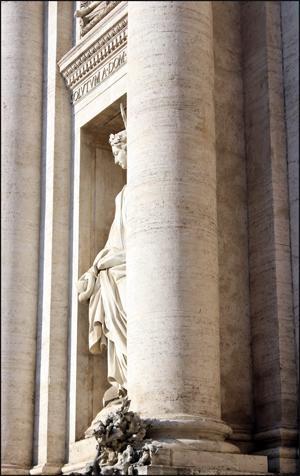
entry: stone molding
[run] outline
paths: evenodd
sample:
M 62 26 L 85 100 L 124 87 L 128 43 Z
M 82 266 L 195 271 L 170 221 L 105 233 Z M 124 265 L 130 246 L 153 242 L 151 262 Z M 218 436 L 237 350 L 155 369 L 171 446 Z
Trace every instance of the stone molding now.
M 118 2 L 113 9 L 112 14 L 104 18 L 104 22 L 98 25 L 99 27 L 83 37 L 58 63 L 59 68 L 67 87 L 72 92 L 72 102 L 74 103 L 93 89 L 101 82 L 112 74 L 120 66 L 126 62 L 127 33 L 128 27 L 127 7 L 127 2 Z M 93 76 L 99 73 L 101 73 L 101 81 L 96 78 L 93 82 Z M 115 60 L 122 52 L 122 57 L 119 62 Z M 111 60 L 119 65 L 110 65 Z M 105 75 L 102 74 L 102 69 L 105 69 Z
M 61 70 L 61 72 L 66 82 L 67 86 L 73 89 L 76 86 L 88 76 L 99 68 L 105 60 L 111 56 L 119 49 L 127 44 L 127 32 L 128 20 L 126 16 L 119 21 L 106 33 L 82 54 L 77 58 L 65 69 Z

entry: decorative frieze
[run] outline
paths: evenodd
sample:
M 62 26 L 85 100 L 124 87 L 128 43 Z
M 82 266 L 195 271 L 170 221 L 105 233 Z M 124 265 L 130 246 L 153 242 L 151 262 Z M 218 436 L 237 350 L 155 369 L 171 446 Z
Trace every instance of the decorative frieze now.
M 72 87 L 76 86 L 78 82 L 82 81 L 88 74 L 97 69 L 100 64 L 102 63 L 118 49 L 127 43 L 127 26 L 128 22 L 127 17 L 122 19 L 112 28 L 98 40 L 73 62 L 71 64 L 68 68 L 62 71 L 63 77 L 65 78 L 67 86 Z
M 74 53 L 77 48 L 79 54 L 73 55 L 69 52 L 69 59 L 62 58 L 59 65 L 67 86 L 71 90 L 72 96 L 72 102 L 75 103 L 87 94 L 110 76 L 127 61 L 126 49 L 127 43 L 127 30 L 128 22 L 127 15 L 124 15 L 99 37 L 95 41 L 84 48 L 85 39 L 82 40 L 82 47 L 78 46 L 74 47 Z M 122 3 L 120 2 L 109 2 L 112 3 Z
M 84 96 L 110 76 L 118 69 L 127 61 L 127 56 L 126 51 L 124 48 L 120 53 L 115 56 L 112 60 L 106 63 L 102 66 L 85 82 L 80 84 L 77 88 L 73 90 L 72 95 L 72 102 L 75 103 Z

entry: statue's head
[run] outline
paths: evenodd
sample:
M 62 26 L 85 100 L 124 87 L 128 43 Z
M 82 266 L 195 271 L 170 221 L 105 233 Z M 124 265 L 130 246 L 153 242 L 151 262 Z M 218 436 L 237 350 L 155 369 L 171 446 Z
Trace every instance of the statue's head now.
M 112 148 L 112 150 L 114 158 L 116 164 L 120 165 L 123 169 L 127 169 L 127 135 L 126 130 L 124 130 L 116 134 L 111 134 L 109 138 L 109 142 Z

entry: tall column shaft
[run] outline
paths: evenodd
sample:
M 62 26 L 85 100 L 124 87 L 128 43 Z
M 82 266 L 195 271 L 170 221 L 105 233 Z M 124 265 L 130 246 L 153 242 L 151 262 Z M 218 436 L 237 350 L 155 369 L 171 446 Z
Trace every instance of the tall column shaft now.
M 10 1 L 2 3 L 2 109 L 3 119 L 2 196 L 2 385 L 2 474 L 25 474 L 32 462 L 34 385 L 35 369 L 37 300 L 38 290 L 39 229 L 40 193 L 40 174 L 42 119 L 43 25 L 43 2 L 37 1 L 19 2 Z
M 229 429 L 217 424 L 220 418 L 219 314 L 218 291 L 218 258 L 216 208 L 216 170 L 214 104 L 213 96 L 214 74 L 211 2 L 163 2 L 144 2 L 129 2 L 128 61 L 128 230 L 127 242 L 128 304 L 128 388 L 133 407 L 145 416 L 173 420 L 189 420 L 198 435 L 209 429 L 213 438 L 217 438 Z M 217 430 L 212 430 L 215 422 Z

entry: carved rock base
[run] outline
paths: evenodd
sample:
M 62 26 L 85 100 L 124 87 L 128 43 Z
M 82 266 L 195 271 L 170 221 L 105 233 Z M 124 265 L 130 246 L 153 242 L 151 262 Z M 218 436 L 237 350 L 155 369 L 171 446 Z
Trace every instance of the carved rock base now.
M 115 400 L 101 410 L 96 416 L 92 422 L 90 426 L 85 432 L 85 438 L 87 438 L 92 437 L 94 433 L 94 429 L 98 427 L 99 421 L 100 421 L 107 418 L 107 417 L 111 412 L 116 413 L 122 406 L 123 401 L 124 400 L 120 399 L 119 400 Z

